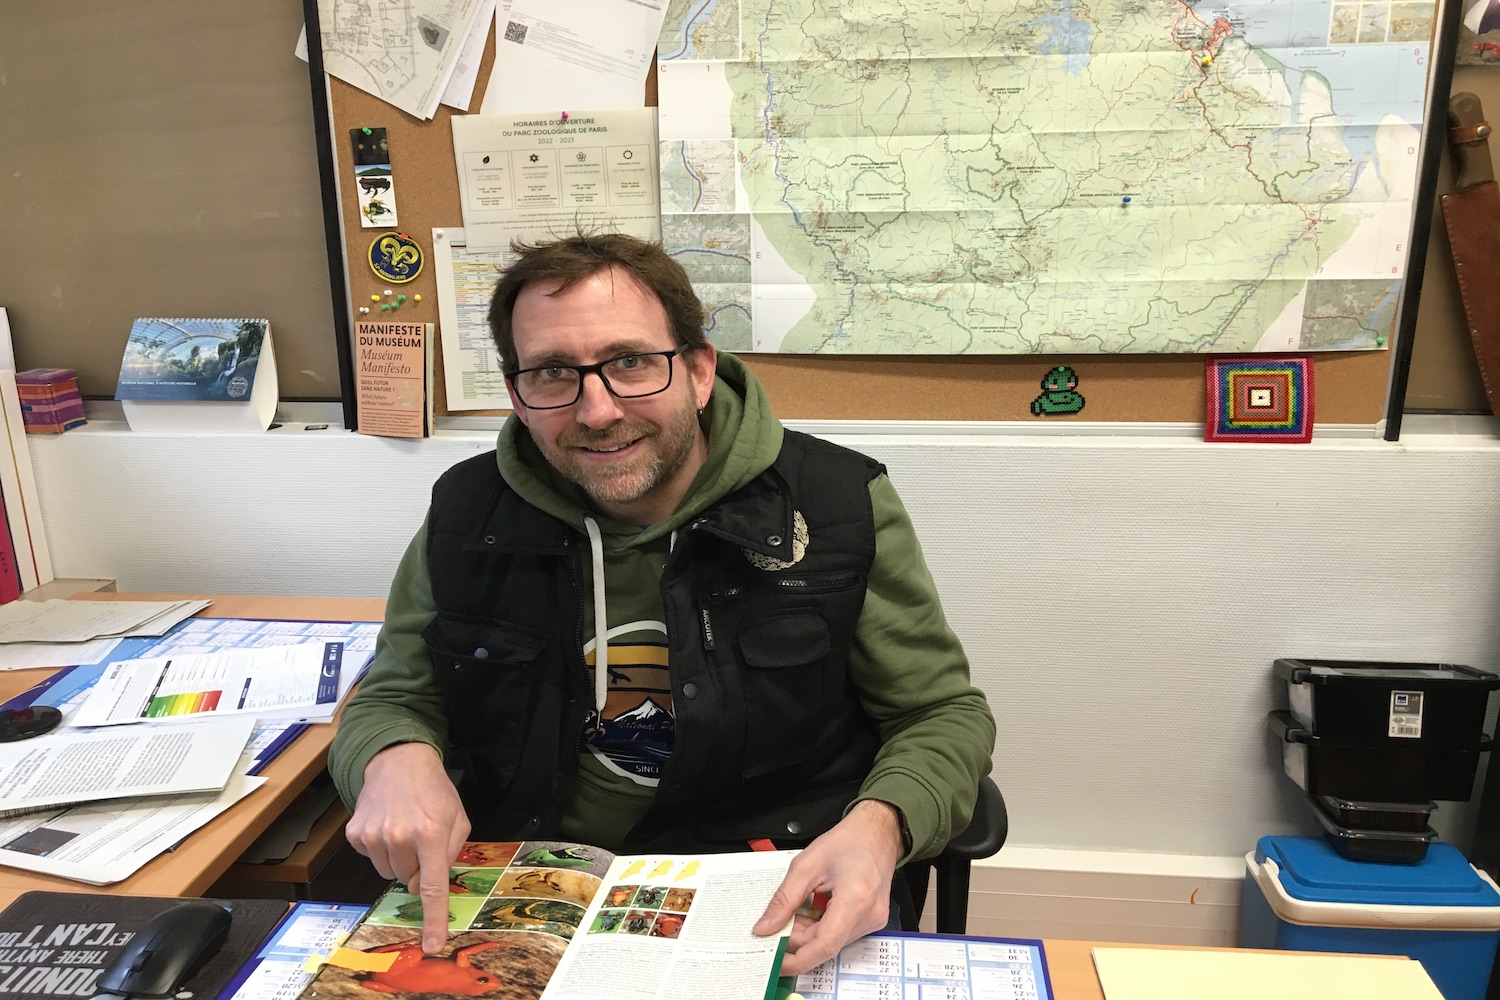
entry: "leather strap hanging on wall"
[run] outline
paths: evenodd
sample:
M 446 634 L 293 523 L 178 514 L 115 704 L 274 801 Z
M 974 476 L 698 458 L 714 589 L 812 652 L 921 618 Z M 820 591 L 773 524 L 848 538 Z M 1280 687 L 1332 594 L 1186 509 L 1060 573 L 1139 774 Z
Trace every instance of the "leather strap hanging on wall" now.
M 1491 131 L 1477 95 L 1464 92 L 1451 96 L 1448 123 L 1456 190 L 1441 197 L 1441 206 L 1451 245 L 1466 320 L 1491 410 L 1500 417 L 1500 189 L 1496 182 L 1487 141 Z

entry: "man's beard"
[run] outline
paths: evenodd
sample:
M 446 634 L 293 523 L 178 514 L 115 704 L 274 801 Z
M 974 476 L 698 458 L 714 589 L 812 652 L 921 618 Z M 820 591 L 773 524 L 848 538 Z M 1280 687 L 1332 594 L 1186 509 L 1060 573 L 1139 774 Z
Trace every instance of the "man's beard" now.
M 649 421 L 624 420 L 609 428 L 597 431 L 579 427 L 559 435 L 555 445 L 533 436 L 534 441 L 547 459 L 566 478 L 577 485 L 594 501 L 612 505 L 625 505 L 641 500 L 663 485 L 680 469 L 692 451 L 699 430 L 696 413 L 691 407 L 683 407 L 663 426 Z M 573 449 L 583 446 L 598 447 L 638 440 L 643 452 L 617 468 L 600 468 L 578 457 Z

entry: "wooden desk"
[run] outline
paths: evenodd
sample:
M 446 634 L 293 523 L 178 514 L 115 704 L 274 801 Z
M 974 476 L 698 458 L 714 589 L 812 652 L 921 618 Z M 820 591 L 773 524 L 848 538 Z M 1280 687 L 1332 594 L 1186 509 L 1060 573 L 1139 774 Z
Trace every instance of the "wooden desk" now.
M 199 896 L 215 882 L 324 768 L 335 725 L 313 725 L 266 768 L 267 783 L 190 836 L 176 851 L 156 858 L 130 878 L 110 886 L 95 887 L 70 880 L 0 867 L 0 908 L 25 891 L 40 890 L 167 896 Z M 79 593 L 75 599 L 122 600 L 162 600 L 209 596 L 214 602 L 199 617 L 262 618 L 297 620 L 382 621 L 384 612 L 383 599 L 266 597 L 150 594 Z M 1163 947 L 1047 938 L 1044 943 L 1055 1000 L 1105 1000 L 1090 955 L 1093 947 Z M 0 673 L 0 702 L 15 696 L 52 673 L 49 668 Z
M 1095 971 L 1091 955 L 1092 948 L 1107 945 L 1111 947 L 1129 947 L 1105 942 L 1054 939 L 1044 939 L 1043 943 L 1055 1000 L 1104 1000 L 1104 995 Z
M 123 882 L 99 888 L 70 880 L 0 866 L 0 906 L 8 905 L 18 895 L 29 890 L 82 891 L 132 895 L 201 896 L 324 768 L 335 725 L 312 725 L 263 771 L 268 782 L 191 835 L 176 851 L 159 856 Z M 199 595 L 76 594 L 77 599 L 124 600 L 160 600 L 199 596 L 215 601 L 199 616 L 300 620 L 381 621 L 385 602 L 379 599 L 259 597 Z M 49 669 L 0 672 L 0 702 L 15 696 L 52 673 Z

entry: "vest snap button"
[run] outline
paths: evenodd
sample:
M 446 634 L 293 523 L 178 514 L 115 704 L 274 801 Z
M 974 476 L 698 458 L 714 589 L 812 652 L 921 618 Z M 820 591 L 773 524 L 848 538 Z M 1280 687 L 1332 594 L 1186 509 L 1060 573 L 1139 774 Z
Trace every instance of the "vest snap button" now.
M 696 685 L 691 682 L 683 684 L 682 693 L 685 698 L 692 699 L 696 697 L 697 691 Z
M 461 670 L 462 665 L 455 661 L 453 664 L 453 669 L 456 671 Z
M 487 648 L 483 647 L 479 647 L 474 650 L 473 656 L 477 659 L 487 659 L 489 652 Z
M 781 536 L 773 534 L 766 538 L 766 544 L 773 546 L 780 546 L 783 540 Z
M 494 545 L 496 541 L 495 535 L 486 535 L 483 540 L 485 544 L 490 545 Z
M 789 834 L 797 835 L 801 833 L 803 828 L 801 823 L 793 819 L 786 824 L 786 829 Z

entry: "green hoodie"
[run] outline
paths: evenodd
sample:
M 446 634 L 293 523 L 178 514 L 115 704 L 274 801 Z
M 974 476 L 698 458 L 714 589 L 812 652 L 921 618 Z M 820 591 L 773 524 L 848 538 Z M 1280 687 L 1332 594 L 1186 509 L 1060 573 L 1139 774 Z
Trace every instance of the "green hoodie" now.
M 883 474 L 870 482 L 878 548 L 847 669 L 866 711 L 879 727 L 884 742 L 859 797 L 887 801 L 901 810 L 913 841 L 907 858 L 933 856 L 969 820 L 979 777 L 988 772 L 996 728 L 982 694 L 969 683 L 967 659 L 946 620 L 907 513 L 889 480 Z M 602 540 L 610 663 L 607 719 L 639 706 L 654 714 L 671 711 L 659 578 L 676 530 L 714 502 L 749 482 L 774 461 L 781 447 L 783 427 L 772 415 L 762 385 L 736 356 L 720 353 L 715 388 L 704 419 L 709 443 L 707 459 L 669 520 L 641 528 L 593 513 L 579 488 L 552 470 L 514 415 L 501 430 L 497 448 L 498 470 L 524 500 L 586 534 L 585 518 L 595 521 Z M 394 743 L 420 741 L 443 749 L 447 726 L 421 633 L 436 612 L 427 571 L 425 524 L 407 548 L 393 582 L 371 672 L 343 712 L 328 764 L 345 802 L 355 803 L 369 758 Z M 613 850 L 650 804 L 654 789 L 646 768 L 593 746 L 581 753 L 575 797 L 563 819 L 562 836 Z M 586 652 L 592 665 L 594 616 L 591 566 L 582 568 Z

